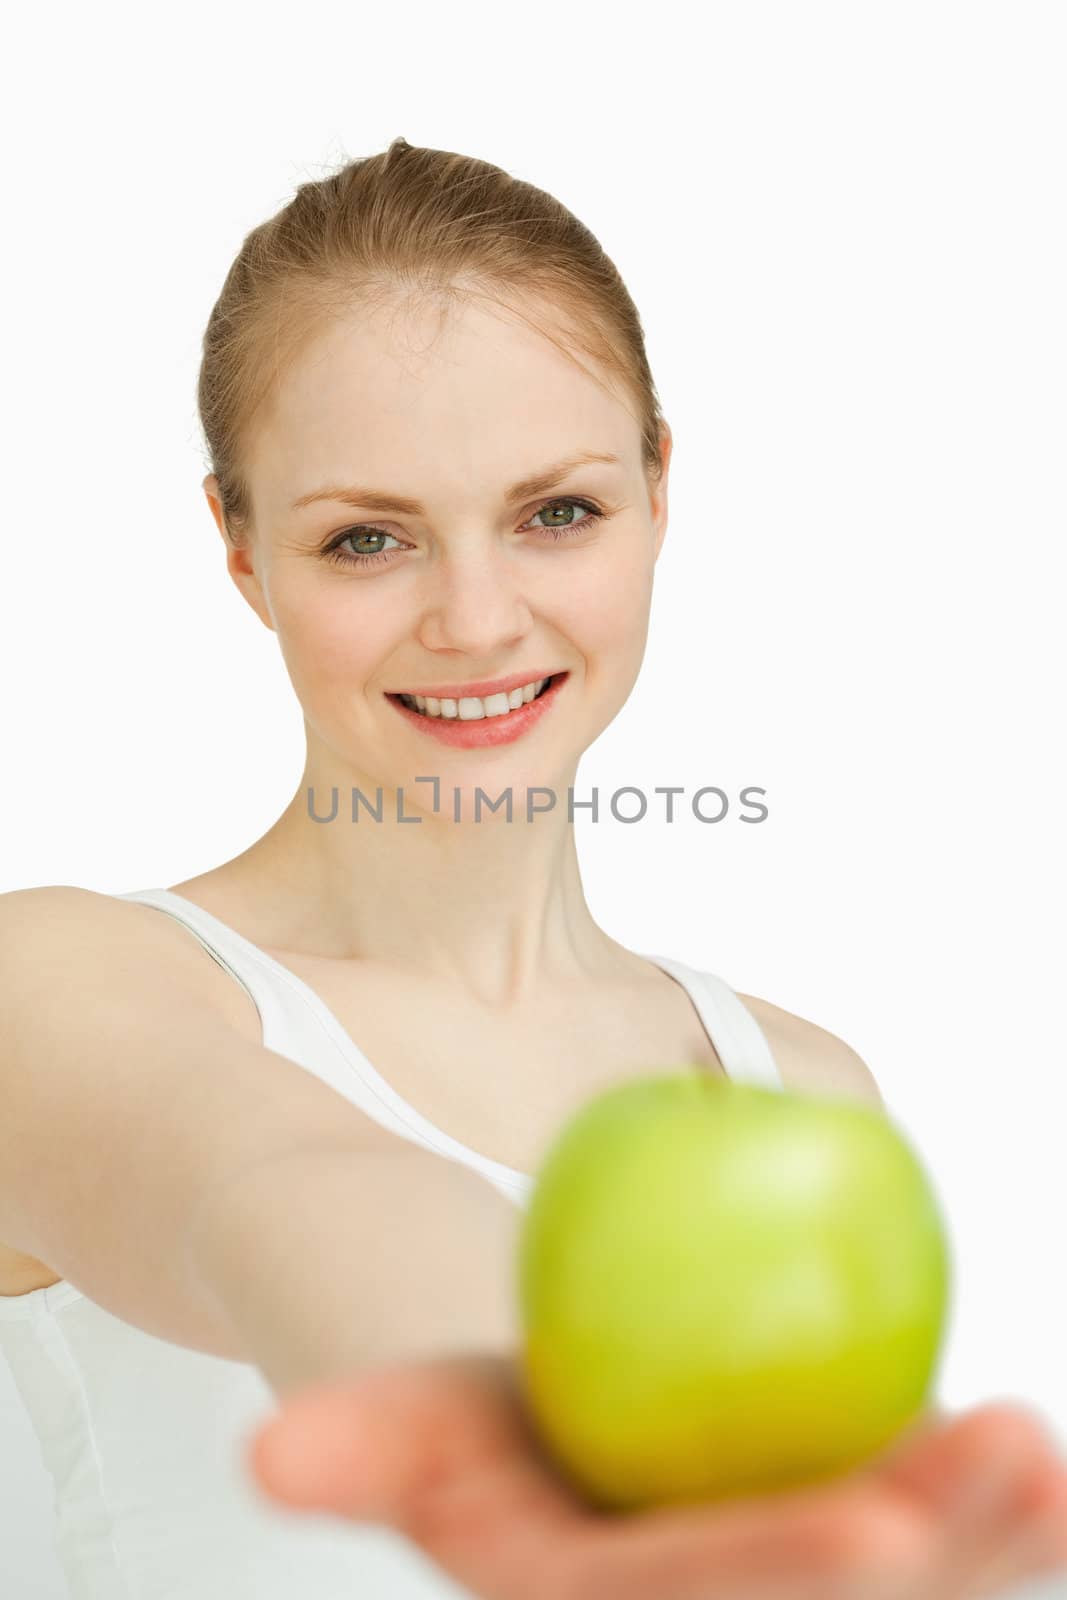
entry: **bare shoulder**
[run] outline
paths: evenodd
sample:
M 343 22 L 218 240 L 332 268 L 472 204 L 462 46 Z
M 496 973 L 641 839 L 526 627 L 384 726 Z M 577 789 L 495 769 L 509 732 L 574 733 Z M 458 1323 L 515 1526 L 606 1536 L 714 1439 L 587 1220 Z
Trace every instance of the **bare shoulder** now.
M 64 963 L 90 940 L 95 953 L 105 955 L 104 969 L 112 974 L 121 993 L 133 979 L 168 988 L 179 980 L 208 1006 L 220 1012 L 245 1036 L 259 1041 L 262 1029 L 253 1001 L 229 973 L 225 972 L 184 925 L 155 907 L 72 885 L 44 885 L 0 893 L 0 963 L 31 964 L 39 970 L 55 969 L 57 986 L 61 986 Z
M 855 1099 L 885 1109 L 885 1103 L 873 1074 L 859 1055 L 848 1043 L 825 1028 L 758 997 L 739 993 L 740 999 L 762 1028 L 787 1089 L 803 1093 L 834 1095 Z

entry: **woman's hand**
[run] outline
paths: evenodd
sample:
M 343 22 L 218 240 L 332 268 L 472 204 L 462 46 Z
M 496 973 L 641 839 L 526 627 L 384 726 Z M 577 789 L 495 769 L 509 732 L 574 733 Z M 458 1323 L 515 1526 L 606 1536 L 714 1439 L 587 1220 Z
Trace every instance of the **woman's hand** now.
M 288 1395 L 250 1444 L 249 1465 L 260 1488 L 283 1505 L 392 1527 L 413 1541 L 439 1567 L 484 1600 L 587 1600 L 599 1593 L 617 1600 L 962 1600 L 995 1595 L 1030 1577 L 1067 1566 L 1067 1469 L 1040 1421 L 1024 1407 L 996 1403 L 948 1421 L 926 1417 L 873 1464 L 831 1483 L 707 1505 L 610 1514 L 593 1510 L 566 1485 L 541 1448 L 526 1415 L 512 1359 L 474 1355 L 379 1366 L 353 1380 L 317 1385 Z

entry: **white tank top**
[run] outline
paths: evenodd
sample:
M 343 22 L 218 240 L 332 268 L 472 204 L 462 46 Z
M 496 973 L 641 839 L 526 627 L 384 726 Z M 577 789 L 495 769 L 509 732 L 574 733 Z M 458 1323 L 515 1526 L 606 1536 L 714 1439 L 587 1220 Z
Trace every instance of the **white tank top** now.
M 73 1600 L 457 1600 L 468 1593 L 394 1530 L 292 1511 L 267 1500 L 243 1466 L 247 1441 L 278 1404 L 259 1368 L 204 1354 L 151 1335 L 103 1310 L 67 1280 L 25 1295 L 0 1298 L 0 1342 L 53 1484 L 56 1550 Z M 259 1011 L 264 1045 L 306 1069 L 395 1133 L 474 1169 L 523 1207 L 533 1184 L 528 1176 L 479 1154 L 438 1129 L 393 1090 L 313 990 L 289 970 L 207 912 L 176 893 L 159 887 L 116 896 L 156 907 L 184 924 L 217 962 L 245 988 Z M 781 1089 L 782 1081 L 762 1030 L 723 979 L 662 956 L 645 955 L 686 989 L 729 1079 Z

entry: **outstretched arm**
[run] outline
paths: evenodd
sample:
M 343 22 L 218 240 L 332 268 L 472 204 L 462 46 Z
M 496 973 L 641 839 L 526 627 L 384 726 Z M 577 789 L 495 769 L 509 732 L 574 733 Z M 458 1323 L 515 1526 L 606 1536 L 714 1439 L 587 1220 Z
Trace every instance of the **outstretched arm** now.
M 342 1132 L 332 1141 L 309 1141 L 244 1169 L 203 1199 L 188 1240 L 190 1266 L 233 1330 L 234 1337 L 279 1395 L 334 1376 L 352 1377 L 375 1363 L 475 1352 L 503 1354 L 518 1343 L 517 1294 L 513 1280 L 522 1212 L 473 1170 L 371 1127 L 358 1139 Z

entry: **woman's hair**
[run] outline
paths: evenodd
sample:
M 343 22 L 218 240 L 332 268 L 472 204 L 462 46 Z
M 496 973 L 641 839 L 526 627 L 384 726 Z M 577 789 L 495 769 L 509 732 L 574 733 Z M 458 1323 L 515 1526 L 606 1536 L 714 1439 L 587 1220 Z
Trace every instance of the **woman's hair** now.
M 442 309 L 475 299 L 491 300 L 527 322 L 598 383 L 602 380 L 574 356 L 577 349 L 618 380 L 641 428 L 643 466 L 650 481 L 659 481 L 662 413 L 647 359 L 639 314 L 618 272 L 590 231 L 556 199 L 487 162 L 448 151 L 414 147 L 398 136 L 385 152 L 350 161 L 326 179 L 302 184 L 284 209 L 249 232 L 229 270 L 205 330 L 198 386 L 199 413 L 229 537 L 234 545 L 247 543 L 253 522 L 251 499 L 242 464 L 257 415 L 306 341 L 355 307 L 432 300 Z M 529 314 L 536 303 L 546 308 L 548 327 Z

